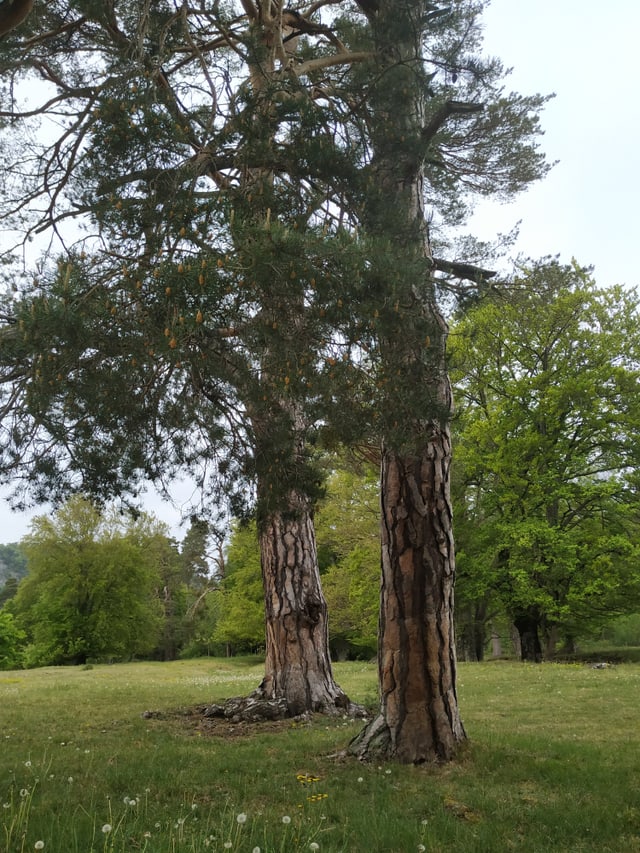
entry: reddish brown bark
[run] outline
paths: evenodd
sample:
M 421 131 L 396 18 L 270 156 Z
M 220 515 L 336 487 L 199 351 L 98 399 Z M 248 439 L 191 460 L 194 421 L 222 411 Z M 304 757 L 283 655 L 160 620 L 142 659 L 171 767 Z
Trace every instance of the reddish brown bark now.
M 438 428 L 420 456 L 402 456 L 390 450 L 384 451 L 382 463 L 382 583 L 381 593 L 379 675 L 381 702 L 379 714 L 352 742 L 350 749 L 358 756 L 394 758 L 406 763 L 451 759 L 465 735 L 458 709 L 455 683 L 456 665 L 453 620 L 454 555 L 448 482 L 450 458 L 449 434 L 447 428 Z

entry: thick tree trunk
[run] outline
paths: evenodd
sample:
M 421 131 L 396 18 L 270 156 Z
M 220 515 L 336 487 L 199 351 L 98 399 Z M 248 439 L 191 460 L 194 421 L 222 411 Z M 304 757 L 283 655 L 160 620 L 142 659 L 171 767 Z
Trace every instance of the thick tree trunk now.
M 291 716 L 310 711 L 328 713 L 352 713 L 357 710 L 334 680 L 329 652 L 327 606 L 321 587 L 317 558 L 313 520 L 304 500 L 298 497 L 295 511 L 290 514 L 272 513 L 261 525 L 260 542 L 265 604 L 266 649 L 265 676 L 257 692 L 264 699 L 285 699 Z
M 459 656 L 465 661 L 480 662 L 484 659 L 486 640 L 486 619 L 487 609 L 485 601 L 469 605 L 465 609 L 461 618 L 458 609 L 458 629 L 458 642 Z
M 424 166 L 419 151 L 426 151 L 426 80 L 420 59 L 427 17 L 424 2 L 413 0 L 399 5 L 395 0 L 379 0 L 369 15 L 377 55 L 376 80 L 370 96 L 373 158 L 372 162 L 373 190 L 368 197 L 363 218 L 368 231 L 397 251 L 397 274 L 390 277 L 388 302 L 380 307 L 384 332 L 379 339 L 381 368 L 381 420 L 386 447 L 382 455 L 381 495 L 382 511 L 382 573 L 379 647 L 380 710 L 378 716 L 352 742 L 349 749 L 361 758 L 378 756 L 413 763 L 451 759 L 465 735 L 458 709 L 455 683 L 456 661 L 453 621 L 453 592 L 455 568 L 449 476 L 451 452 L 448 422 L 452 405 L 445 355 L 448 328 L 438 308 L 432 276 L 433 264 L 424 205 Z
M 539 615 L 535 608 L 529 608 L 529 609 L 518 611 L 514 616 L 513 622 L 518 632 L 520 642 L 521 658 L 522 661 L 540 663 L 542 660 L 542 649 L 539 637 Z
M 436 431 L 420 456 L 402 456 L 389 450 L 382 454 L 382 589 L 381 594 L 379 672 L 381 703 L 379 714 L 351 743 L 350 750 L 360 757 L 394 758 L 408 764 L 451 759 L 465 735 L 458 709 L 455 683 L 456 665 L 453 619 L 454 556 L 448 483 L 450 456 L 449 434 L 445 427 Z
M 500 636 L 495 629 L 492 629 L 491 633 L 492 655 L 493 659 L 502 657 L 503 652 L 501 640 Z

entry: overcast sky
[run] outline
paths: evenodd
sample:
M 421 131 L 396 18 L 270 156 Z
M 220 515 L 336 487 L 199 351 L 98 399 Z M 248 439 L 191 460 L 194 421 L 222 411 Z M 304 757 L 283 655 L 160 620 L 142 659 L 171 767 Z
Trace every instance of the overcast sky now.
M 580 264 L 595 266 L 594 276 L 600 285 L 640 284 L 636 253 L 640 244 L 638 206 L 640 198 L 640 99 L 638 95 L 637 42 L 640 31 L 640 2 L 636 0 L 611 0 L 605 5 L 594 0 L 494 0 L 484 16 L 486 51 L 501 58 L 506 66 L 514 69 L 507 84 L 514 90 L 526 94 L 555 92 L 556 96 L 546 107 L 541 123 L 546 133 L 540 142 L 550 161 L 559 161 L 547 178 L 509 205 L 484 204 L 478 208 L 468 230 L 480 239 L 491 239 L 498 232 L 507 232 L 521 219 L 520 236 L 516 250 L 534 258 L 556 253 L 567 263 L 573 256 Z M 32 515 L 11 513 L 5 501 L 0 501 L 0 543 L 16 542 L 27 533 Z M 149 497 L 148 508 L 170 525 L 174 536 L 182 539 L 179 510 Z M 191 494 L 185 487 L 177 499 L 187 502 Z

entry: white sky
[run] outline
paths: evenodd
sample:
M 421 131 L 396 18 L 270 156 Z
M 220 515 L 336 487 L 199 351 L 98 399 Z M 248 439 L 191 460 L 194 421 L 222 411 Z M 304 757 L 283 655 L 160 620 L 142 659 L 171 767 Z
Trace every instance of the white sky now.
M 605 5 L 594 0 L 493 0 L 484 17 L 486 52 L 500 57 L 506 66 L 514 68 L 507 87 L 524 94 L 557 93 L 544 112 L 542 123 L 545 133 L 540 144 L 550 161 L 559 161 L 549 176 L 510 205 L 484 204 L 479 206 L 468 230 L 480 239 L 489 239 L 522 221 L 516 250 L 532 257 L 557 254 L 567 263 L 573 256 L 581 265 L 594 265 L 596 281 L 603 286 L 640 283 L 636 252 L 640 244 L 638 206 L 640 199 L 640 99 L 638 95 L 637 42 L 640 31 L 640 3 L 636 0 L 611 0 Z M 0 543 L 16 542 L 27 533 L 32 515 L 44 513 L 42 508 L 30 514 L 11 513 L 0 491 Z M 185 531 L 178 528 L 181 511 L 150 495 L 145 507 L 170 525 L 174 536 L 181 540 Z M 189 487 L 177 488 L 178 502 L 191 498 Z

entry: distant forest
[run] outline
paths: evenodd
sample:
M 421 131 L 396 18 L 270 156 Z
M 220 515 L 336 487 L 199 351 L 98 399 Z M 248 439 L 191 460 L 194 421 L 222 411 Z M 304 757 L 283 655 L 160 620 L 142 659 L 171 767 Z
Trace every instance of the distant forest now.
M 0 545 L 0 587 L 11 577 L 19 579 L 25 576 L 27 571 L 26 559 L 17 544 L 8 544 L 4 545 Z

